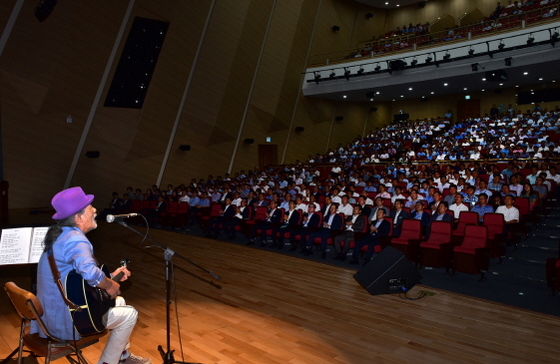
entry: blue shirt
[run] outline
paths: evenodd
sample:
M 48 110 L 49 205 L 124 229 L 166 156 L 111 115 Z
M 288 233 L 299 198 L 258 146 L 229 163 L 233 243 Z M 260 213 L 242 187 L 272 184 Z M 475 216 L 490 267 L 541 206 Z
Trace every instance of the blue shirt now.
M 483 216 L 487 213 L 493 213 L 494 211 L 493 207 L 487 204 L 483 207 L 480 205 L 478 204 L 471 208 L 472 213 L 473 212 L 477 212 L 479 216 L 479 220 L 483 221 Z
M 96 286 L 104 280 L 104 275 L 93 255 L 93 246 L 79 228 L 63 227 L 63 232 L 54 243 L 52 248 L 56 263 L 61 276 L 61 282 L 65 283 L 68 273 L 74 270 L 81 275 L 90 286 Z M 43 253 L 38 263 L 37 278 L 37 296 L 44 309 L 43 320 L 51 334 L 64 340 L 70 340 L 75 337 L 80 338 L 79 334 L 73 330 L 73 324 L 69 309 L 64 302 L 58 289 L 53 280 L 53 276 L 49 265 L 47 253 Z M 32 320 L 30 333 L 39 333 L 41 337 L 46 337 L 36 322 Z

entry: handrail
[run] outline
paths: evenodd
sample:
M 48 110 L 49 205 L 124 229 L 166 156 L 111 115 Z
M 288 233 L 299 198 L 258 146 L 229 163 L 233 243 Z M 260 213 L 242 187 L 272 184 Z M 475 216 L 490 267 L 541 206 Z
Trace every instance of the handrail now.
M 479 37 L 486 37 L 499 33 L 531 27 L 558 20 L 560 13 L 558 9 L 560 5 L 556 4 L 551 6 L 536 9 L 517 14 L 501 17 L 495 20 L 487 19 L 482 22 L 455 28 L 448 30 L 419 35 L 381 36 L 380 39 L 362 42 L 358 43 L 360 47 L 311 56 L 308 67 L 315 67 L 363 60 L 365 58 L 374 58 L 421 49 L 426 49 L 450 43 L 464 42 Z M 555 12 L 551 13 L 555 8 Z

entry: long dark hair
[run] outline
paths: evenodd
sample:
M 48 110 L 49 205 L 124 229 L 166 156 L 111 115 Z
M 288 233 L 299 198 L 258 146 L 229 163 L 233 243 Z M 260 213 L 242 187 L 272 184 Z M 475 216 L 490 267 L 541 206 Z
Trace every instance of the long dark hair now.
M 63 230 L 62 228 L 66 226 L 67 227 L 76 227 L 75 220 L 76 215 L 84 213 L 85 210 L 83 210 L 71 216 L 61 220 L 58 220 L 56 224 L 52 225 L 47 232 L 43 241 L 44 252 L 48 252 L 52 247 L 55 242 L 61 234 Z

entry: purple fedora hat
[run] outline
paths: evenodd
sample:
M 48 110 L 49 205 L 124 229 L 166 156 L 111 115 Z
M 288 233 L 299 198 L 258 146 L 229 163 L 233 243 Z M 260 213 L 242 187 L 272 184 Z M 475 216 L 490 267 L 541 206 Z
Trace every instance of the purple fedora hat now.
M 57 212 L 51 217 L 56 220 L 61 220 L 69 217 L 79 212 L 89 205 L 94 200 L 94 195 L 90 194 L 86 195 L 81 187 L 72 187 L 59 192 L 53 198 L 51 202 L 52 205 Z

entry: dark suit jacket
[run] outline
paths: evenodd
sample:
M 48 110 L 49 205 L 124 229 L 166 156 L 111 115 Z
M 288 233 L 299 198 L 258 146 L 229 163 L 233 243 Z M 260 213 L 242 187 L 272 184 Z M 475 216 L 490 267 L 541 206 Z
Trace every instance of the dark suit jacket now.
M 278 224 L 281 223 L 282 213 L 282 211 L 278 208 L 276 208 L 273 214 L 270 219 L 270 222 L 274 224 Z
M 391 229 L 391 225 L 390 224 L 385 218 L 379 226 L 378 230 L 375 234 L 371 234 L 378 238 L 380 237 L 387 236 L 388 236 Z M 375 221 L 371 223 L 374 225 L 375 225 L 377 221 Z
M 224 207 L 225 210 L 222 216 L 224 219 L 228 220 L 234 217 L 237 212 L 237 206 L 230 204 L 228 208 L 227 206 L 227 210 L 225 205 Z
M 353 233 L 354 232 L 360 233 L 363 230 L 367 223 L 367 217 L 363 215 L 360 215 L 356 220 L 352 226 Z M 354 217 L 352 216 L 348 217 L 351 219 Z
M 361 214 L 367 217 L 369 217 L 371 212 L 371 206 L 365 205 L 362 209 L 362 210 Z
M 313 213 L 310 218 L 308 216 L 308 219 L 307 228 L 312 229 L 317 229 L 320 227 L 321 219 L 319 214 L 317 213 Z
M 422 212 L 421 221 L 421 226 L 424 227 L 428 226 L 429 225 L 431 220 L 431 216 L 428 212 L 424 211 Z M 417 213 L 415 210 L 411 215 L 412 218 L 416 218 L 414 217 L 418 214 Z
M 441 221 L 453 222 L 453 216 L 447 213 L 445 213 Z M 437 221 L 438 214 L 436 213 L 435 212 L 432 216 L 431 221 Z
M 390 217 L 393 218 L 393 222 L 395 226 L 395 229 L 399 229 L 402 227 L 402 223 L 404 219 L 410 218 L 410 214 L 408 211 L 402 210 L 401 211 L 398 216 L 397 220 L 395 220 L 396 210 L 392 210 L 390 214 Z
M 298 226 L 298 225 L 300 221 L 301 213 L 302 213 L 301 210 L 294 210 L 287 223 L 289 226 L 294 227 Z M 288 214 L 289 212 L 290 211 L 286 211 L 285 214 Z

